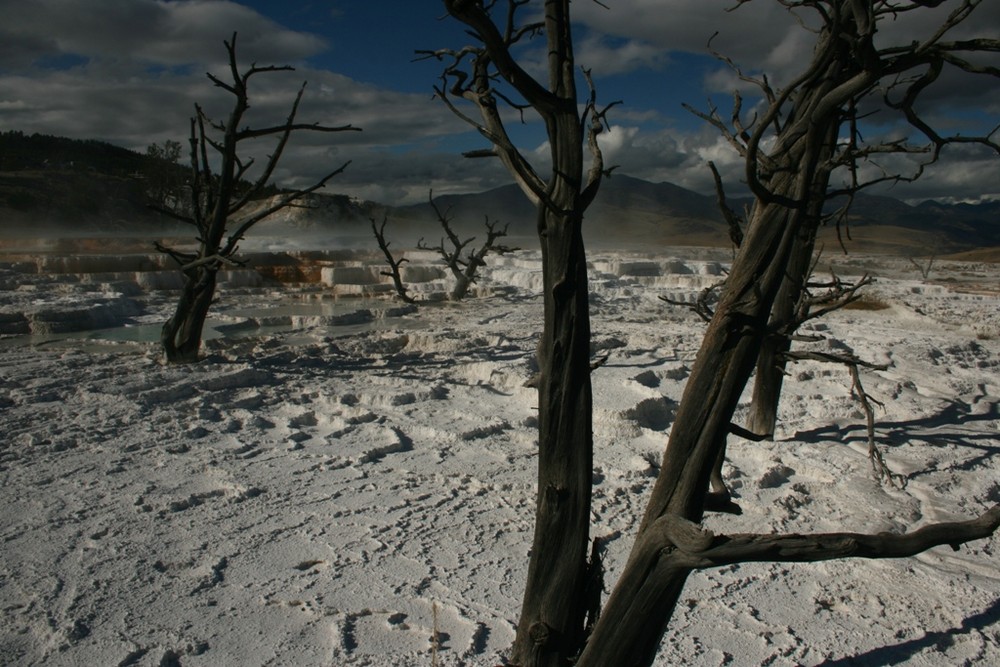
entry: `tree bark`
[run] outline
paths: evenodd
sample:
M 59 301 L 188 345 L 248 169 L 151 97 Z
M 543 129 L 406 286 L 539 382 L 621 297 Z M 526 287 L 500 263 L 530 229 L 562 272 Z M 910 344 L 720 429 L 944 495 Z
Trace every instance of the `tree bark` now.
M 537 504 L 532 552 L 512 660 L 517 665 L 561 665 L 580 649 L 586 614 L 587 549 L 589 541 L 593 450 L 592 433 L 592 395 L 590 377 L 590 333 L 588 283 L 580 213 L 563 214 L 544 207 L 539 213 L 543 254 L 545 323 L 538 349 L 539 450 Z
M 777 204 L 757 205 L 714 315 L 708 327 L 680 403 L 659 474 L 633 549 L 620 580 L 609 598 L 577 666 L 646 665 L 652 661 L 691 568 L 675 560 L 657 537 L 657 525 L 678 518 L 697 523 L 702 518 L 710 473 L 723 444 L 738 401 L 754 367 L 773 301 L 782 279 L 802 217 Z
M 217 278 L 217 271 L 208 267 L 196 267 L 186 273 L 181 295 L 173 314 L 163 326 L 161 332 L 161 342 L 168 363 L 192 363 L 198 360 L 204 325 L 214 296 Z
M 763 338 L 757 363 L 747 428 L 755 434 L 773 437 L 777 421 L 780 397 L 786 372 L 787 361 L 785 355 L 791 348 L 791 332 L 787 328 L 794 320 L 797 306 L 809 276 L 815 242 L 816 229 L 814 225 L 805 225 L 803 230 L 797 235 L 786 274 L 776 296 L 769 323 L 769 334 Z
M 813 163 L 797 165 L 804 173 L 799 175 L 808 185 L 808 195 L 803 207 L 802 226 L 795 236 L 782 282 L 777 292 L 770 316 L 767 333 L 761 343 L 751 401 L 748 429 L 755 434 L 773 436 L 776 427 L 780 396 L 786 371 L 787 359 L 785 355 L 791 348 L 791 338 L 801 324 L 799 308 L 813 265 L 813 255 L 818 231 L 823 219 L 823 208 L 826 202 L 830 176 L 829 165 L 835 153 L 838 134 L 842 123 L 841 113 L 830 113 L 812 122 L 809 129 L 818 144 L 816 159 Z
M 481 44 L 461 51 L 446 51 L 457 63 L 446 71 L 455 84 L 437 92 L 455 113 L 472 123 L 494 145 L 491 153 L 497 156 L 538 209 L 537 218 L 543 265 L 544 323 L 538 347 L 539 453 L 535 530 L 520 618 L 512 653 L 512 663 L 524 667 L 564 667 L 579 651 L 583 641 L 588 604 L 588 556 L 593 452 L 590 347 L 589 289 L 582 229 L 583 213 L 595 195 L 604 171 L 597 139 L 603 115 L 594 108 L 593 92 L 582 116 L 578 105 L 569 0 L 545 0 L 543 23 L 547 48 L 547 86 L 539 82 L 517 63 L 510 50 L 521 38 L 536 31 L 538 26 L 516 27 L 514 15 L 523 2 L 509 3 L 504 28 L 499 30 L 489 13 L 492 3 L 444 0 L 446 11 L 472 29 Z M 498 99 L 508 99 L 492 89 L 496 75 L 512 86 L 546 123 L 552 167 L 550 176 L 543 180 L 511 142 L 496 104 Z M 464 98 L 477 106 L 482 122 L 473 122 L 450 102 L 449 96 Z M 584 185 L 583 156 L 585 140 L 594 159 Z M 459 72 L 456 66 L 472 53 L 470 72 Z M 585 129 L 586 116 L 590 115 L 591 126 Z

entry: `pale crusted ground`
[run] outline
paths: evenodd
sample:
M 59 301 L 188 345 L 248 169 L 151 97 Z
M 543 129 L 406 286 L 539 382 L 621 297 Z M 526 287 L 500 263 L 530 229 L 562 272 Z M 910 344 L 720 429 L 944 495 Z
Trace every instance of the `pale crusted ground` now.
M 481 287 L 515 286 L 460 305 L 438 304 L 352 327 L 330 326 L 330 320 L 298 320 L 299 329 L 209 341 L 207 359 L 193 366 L 165 367 L 154 344 L 6 338 L 0 348 L 0 494 L 0 663 L 14 665 L 297 665 L 431 665 L 435 624 L 441 665 L 496 665 L 513 639 L 533 520 L 535 394 L 523 384 L 530 377 L 541 314 L 537 255 L 522 253 L 499 261 Z M 712 515 L 707 525 L 717 532 L 903 531 L 930 521 L 970 518 L 1000 500 L 1000 313 L 993 266 L 940 266 L 927 285 L 906 263 L 857 259 L 886 276 L 871 289 L 889 309 L 842 311 L 812 326 L 834 351 L 848 344 L 862 359 L 889 364 L 888 370 L 862 374 L 868 392 L 886 403 L 876 430 L 890 466 L 909 477 L 905 490 L 879 485 L 870 474 L 862 413 L 851 397 L 846 369 L 809 362 L 792 366 L 775 443 L 732 442 L 726 474 L 746 513 L 740 517 Z M 907 561 L 845 561 L 808 565 L 758 564 L 726 567 L 692 576 L 658 659 L 661 665 L 1000 665 L 1000 542 L 995 538 L 952 552 L 944 547 Z M 609 537 L 607 582 L 614 583 L 654 476 L 703 327 L 694 314 L 659 303 L 657 294 L 689 295 L 721 274 L 716 259 L 655 259 L 655 266 L 606 253 L 593 258 L 594 347 L 610 359 L 594 373 L 596 457 L 593 534 Z M 272 290 L 235 290 L 221 297 L 219 315 L 246 306 L 246 299 L 274 308 L 292 297 Z M 141 305 L 152 323 L 169 307 L 170 293 L 123 295 Z

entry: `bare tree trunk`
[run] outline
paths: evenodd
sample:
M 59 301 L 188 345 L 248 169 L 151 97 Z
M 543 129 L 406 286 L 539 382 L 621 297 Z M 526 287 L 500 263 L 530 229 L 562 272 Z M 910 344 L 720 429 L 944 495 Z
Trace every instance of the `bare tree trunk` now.
M 455 113 L 475 126 L 491 143 L 492 150 L 474 154 L 497 156 L 538 209 L 538 230 L 543 258 L 544 322 L 538 349 L 539 450 L 535 532 L 520 616 L 511 661 L 522 667 L 563 667 L 579 652 L 584 638 L 591 578 L 588 562 L 593 450 L 590 345 L 589 290 L 582 227 L 583 213 L 593 200 L 605 172 L 597 137 L 602 130 L 605 111 L 596 110 L 594 89 L 581 114 L 576 87 L 569 0 L 544 0 L 544 23 L 518 26 L 515 17 L 523 2 L 510 2 L 500 28 L 489 15 L 494 3 L 443 0 L 448 13 L 471 28 L 481 45 L 429 53 L 433 58 L 447 56 L 455 61 L 444 73 L 454 84 L 436 91 Z M 510 140 L 496 104 L 510 98 L 492 88 L 500 78 L 516 89 L 545 122 L 551 158 L 551 175 L 543 180 Z M 548 85 L 535 80 L 513 57 L 511 47 L 544 26 L 548 61 Z M 451 102 L 451 97 L 465 99 L 477 107 L 481 121 L 472 121 Z M 584 142 L 593 160 L 584 180 Z M 458 69 L 467 63 L 468 71 Z
M 590 331 L 587 272 L 580 213 L 565 215 L 545 207 L 539 212 L 543 257 L 545 325 L 538 348 L 539 372 L 539 447 L 537 504 L 532 552 L 512 660 L 517 665 L 563 665 L 581 646 L 586 614 L 587 560 L 592 485 L 592 399 L 590 375 Z
M 471 285 L 471 281 L 463 274 L 455 275 L 455 283 L 449 295 L 449 300 L 456 301 L 462 300 L 466 296 Z
M 455 281 L 452 289 L 449 294 L 449 299 L 453 301 L 458 301 L 464 298 L 468 292 L 474 278 L 475 272 L 474 268 L 467 272 L 467 268 L 461 265 L 460 249 L 456 250 L 454 255 L 450 255 L 444 250 L 442 245 L 440 251 Z M 467 261 L 474 262 L 475 258 L 471 255 Z
M 578 667 L 646 665 L 651 663 L 690 571 L 676 559 L 677 543 L 665 549 L 660 534 L 663 522 L 677 516 L 694 523 L 701 521 L 710 472 L 725 439 L 735 408 L 754 367 L 773 301 L 780 285 L 799 224 L 799 216 L 789 214 L 786 208 L 775 205 L 759 206 L 726 282 L 726 287 L 707 330 L 679 406 L 658 478 L 627 564 L 578 662 Z
M 174 313 L 161 329 L 161 340 L 168 363 L 192 363 L 197 361 L 205 322 L 215 291 L 217 272 L 207 267 L 197 267 L 186 274 L 182 292 Z
M 753 433 L 764 436 L 773 437 L 777 421 L 778 408 L 787 364 L 785 355 L 790 349 L 792 332 L 784 328 L 794 320 L 799 300 L 805 288 L 812 262 L 816 230 L 813 225 L 807 225 L 797 236 L 785 277 L 776 296 L 770 319 L 769 334 L 763 338 L 757 363 L 747 428 Z
M 828 114 L 811 126 L 810 130 L 819 141 L 816 160 L 811 164 L 798 165 L 804 171 L 809 190 L 803 208 L 801 228 L 796 232 L 782 282 L 777 292 L 770 316 L 767 333 L 761 343 L 751 401 L 748 430 L 759 436 L 773 437 L 787 362 L 786 353 L 791 349 L 791 340 L 802 320 L 799 310 L 802 305 L 813 264 L 813 256 L 818 230 L 823 220 L 823 208 L 826 202 L 830 176 L 829 164 L 835 153 L 838 134 L 842 123 L 840 114 Z

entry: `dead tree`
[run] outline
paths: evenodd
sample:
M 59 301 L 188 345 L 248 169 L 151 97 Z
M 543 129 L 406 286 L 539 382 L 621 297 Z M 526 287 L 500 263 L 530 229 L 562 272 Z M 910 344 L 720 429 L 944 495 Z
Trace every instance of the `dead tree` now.
M 747 427 L 751 432 L 773 436 L 776 427 L 780 396 L 789 361 L 797 359 L 792 350 L 793 342 L 818 342 L 822 337 L 798 335 L 799 328 L 806 322 L 847 306 L 860 298 L 859 290 L 872 283 L 871 277 L 866 275 L 852 283 L 845 283 L 834 275 L 828 283 L 809 282 L 814 263 L 803 269 L 800 262 L 814 259 L 806 254 L 807 248 L 800 247 L 795 255 L 776 298 L 756 368 Z M 816 288 L 824 290 L 816 294 Z
M 373 232 L 375 236 L 380 249 L 385 257 L 389 267 L 388 271 L 380 271 L 381 275 L 391 278 L 397 296 L 406 303 L 415 304 L 417 300 L 410 295 L 403 281 L 401 273 L 401 266 L 409 260 L 403 255 L 397 260 L 390 250 L 391 243 L 386 239 L 385 230 L 388 219 L 386 215 L 379 226 L 374 218 L 370 219 Z
M 440 255 L 455 279 L 455 283 L 448 297 L 455 302 L 464 298 L 473 283 L 480 268 L 485 266 L 485 257 L 491 253 L 502 255 L 518 249 L 497 243 L 497 240 L 506 236 L 509 225 L 505 225 L 502 229 L 498 228 L 496 221 L 491 222 L 487 216 L 485 223 L 487 234 L 486 240 L 481 247 L 465 250 L 476 238 L 471 237 L 463 241 L 454 231 L 448 211 L 442 211 L 435 202 L 431 191 L 429 195 L 430 204 L 452 247 L 446 248 L 443 237 L 436 247 L 427 246 L 421 238 L 417 248 L 436 251 Z
M 287 66 L 251 66 L 242 72 L 238 69 L 235 32 L 230 40 L 224 42 L 229 58 L 229 79 L 207 74 L 214 85 L 228 92 L 234 99 L 228 118 L 222 122 L 213 122 L 198 104 L 190 125 L 190 206 L 185 209 L 165 208 L 162 212 L 193 227 L 197 236 L 197 249 L 191 253 L 157 243 L 157 249 L 175 259 L 184 276 L 184 284 L 174 313 L 161 329 L 161 340 L 168 363 L 184 363 L 197 361 L 205 320 L 215 293 L 218 272 L 222 267 L 243 265 L 236 257 L 239 243 L 255 224 L 320 188 L 347 167 L 346 163 L 329 173 L 311 187 L 280 194 L 276 199 L 256 207 L 251 205 L 267 185 L 292 132 L 301 130 L 324 132 L 359 131 L 350 125 L 336 127 L 296 123 L 296 114 L 305 89 L 305 82 L 299 89 L 286 120 L 278 126 L 254 128 L 245 125 L 245 115 L 249 107 L 248 88 L 249 80 L 259 74 L 294 70 Z M 240 149 L 249 141 L 272 136 L 278 139 L 265 165 L 253 181 L 247 181 L 254 161 L 240 156 Z M 209 147 L 218 154 L 215 160 L 210 159 Z M 214 173 L 211 164 L 217 160 L 219 170 Z
M 544 325 L 538 346 L 539 456 L 535 528 L 526 586 L 513 652 L 513 663 L 526 666 L 564 665 L 583 645 L 589 583 L 598 564 L 588 562 L 593 450 L 588 277 L 582 230 L 584 212 L 594 199 L 606 170 L 597 141 L 607 109 L 597 109 L 594 88 L 581 106 L 577 91 L 577 69 L 574 59 L 569 0 L 544 0 L 543 18 L 536 23 L 520 24 L 521 12 L 528 0 L 511 0 L 502 4 L 487 0 L 443 0 L 447 13 L 466 26 L 476 43 L 465 47 L 423 53 L 447 63 L 436 93 L 452 111 L 479 131 L 492 148 L 467 155 L 499 159 L 537 209 L 537 225 L 542 254 L 544 295 Z M 539 114 L 547 130 L 552 171 L 544 178 L 510 139 L 501 112 L 503 105 Z M 547 82 L 536 79 L 515 58 L 513 50 L 531 37 L 544 36 L 547 59 Z M 590 150 L 591 164 L 585 172 L 585 147 Z
M 142 171 L 147 196 L 151 201 L 152 206 L 156 208 L 168 208 L 176 210 L 182 199 L 184 188 L 184 169 L 179 163 L 182 153 L 182 143 L 168 139 L 161 144 L 152 143 L 147 147 L 146 154 L 147 159 L 144 164 Z
M 907 258 L 910 264 L 911 264 L 918 270 L 924 281 L 929 280 L 929 276 L 932 270 L 936 257 L 936 253 L 932 253 L 926 258 L 925 263 L 921 263 L 913 256 L 908 256 Z
M 760 197 L 711 320 L 676 416 L 660 472 L 628 562 L 603 610 L 593 603 L 601 581 L 596 557 L 587 565 L 592 463 L 591 407 L 587 278 L 580 222 L 605 169 L 596 142 L 603 114 L 596 111 L 593 94 L 581 113 L 576 101 L 568 0 L 544 0 L 543 22 L 521 26 L 514 19 L 529 0 L 443 0 L 448 13 L 465 24 L 478 41 L 471 47 L 428 54 L 450 62 L 437 95 L 493 144 L 487 154 L 500 158 L 539 209 L 538 224 L 543 254 L 545 318 L 539 348 L 539 471 L 534 540 L 512 662 L 523 667 L 542 665 L 650 665 L 689 574 L 696 569 L 754 560 L 804 561 L 855 556 L 900 558 L 940 544 L 956 545 L 992 534 L 1000 523 L 1000 506 L 969 522 L 928 526 L 909 535 L 713 535 L 697 526 L 704 513 L 710 469 L 725 443 L 737 402 L 753 370 L 773 305 L 809 210 L 798 202 L 809 201 L 815 164 L 824 164 L 837 142 L 836 134 L 806 131 L 832 109 L 840 109 L 878 80 L 919 66 L 933 49 L 917 48 L 908 61 L 888 66 L 901 52 L 878 54 L 872 40 L 879 11 L 888 11 L 876 0 L 815 0 L 782 3 L 835 18 L 818 35 L 818 51 L 847 49 L 854 56 L 845 61 L 853 70 L 846 75 L 824 59 L 803 77 L 811 81 L 789 121 L 795 127 L 777 137 L 774 155 L 781 157 L 782 170 L 751 159 L 750 181 L 756 195 L 774 190 L 776 197 Z M 509 139 L 497 107 L 502 101 L 540 114 L 548 128 L 553 172 L 543 181 Z M 539 32 L 545 34 L 549 69 L 548 86 L 533 79 L 511 55 L 511 47 Z M 586 182 L 583 177 L 582 138 L 590 145 L 594 158 Z M 477 121 L 460 109 L 459 100 L 470 102 L 480 115 Z M 760 118 L 761 128 L 776 122 L 775 116 Z M 497 23 L 490 14 L 507 10 Z
M 757 122 L 744 123 L 741 96 L 736 93 L 731 118 L 726 122 L 714 108 L 707 113 L 694 112 L 717 127 L 746 160 L 748 180 L 760 208 L 766 204 L 784 204 L 787 213 L 802 219 L 783 284 L 779 289 L 758 363 L 748 430 L 758 433 L 774 433 L 787 353 L 801 318 L 796 313 L 803 301 L 819 227 L 830 220 L 849 235 L 845 222 L 854 197 L 860 190 L 878 183 L 917 180 L 927 165 L 937 160 L 943 147 L 952 143 L 978 143 L 997 151 L 998 146 L 991 136 L 942 136 L 914 110 L 919 95 L 937 79 L 946 64 L 962 71 L 997 76 L 1000 69 L 967 61 L 963 54 L 996 51 L 998 40 L 982 39 L 946 42 L 946 33 L 968 17 L 982 0 L 964 0 L 943 23 L 939 31 L 922 43 L 882 46 L 857 39 L 883 18 L 923 9 L 921 3 L 875 4 L 856 17 L 837 2 L 787 2 L 792 10 L 812 8 L 827 27 L 841 25 L 848 42 L 816 49 L 809 67 L 782 90 L 774 89 L 767 78 L 746 76 L 734 63 L 721 56 L 743 80 L 757 87 L 766 104 Z M 862 130 L 865 115 L 879 103 L 885 112 L 894 110 L 927 138 L 923 144 L 899 140 L 866 140 Z M 813 108 L 811 100 L 828 100 L 836 85 L 851 89 L 851 97 L 823 108 L 808 127 L 799 122 L 800 109 Z M 900 153 L 925 157 L 910 175 L 878 166 L 878 157 Z M 801 161 L 786 151 L 782 136 L 815 145 L 816 160 Z M 823 215 L 826 203 L 839 195 L 848 202 L 833 214 Z M 865 180 L 861 175 L 863 166 L 874 166 L 878 176 Z M 728 216 L 717 172 L 713 169 L 724 215 Z M 844 185 L 832 184 L 832 175 L 845 174 Z M 798 179 L 781 177 L 792 170 L 798 171 Z
M 899 106 L 913 123 L 915 96 L 930 84 L 946 62 L 968 71 L 986 69 L 969 64 L 956 55 L 965 50 L 999 51 L 1000 40 L 945 43 L 944 36 L 979 4 L 979 0 L 966 0 L 928 40 L 879 48 L 874 38 L 878 23 L 901 11 L 921 11 L 923 3 L 884 3 L 877 0 L 779 0 L 792 10 L 815 13 L 820 24 L 814 58 L 808 69 L 774 97 L 754 125 L 743 126 L 739 113 L 733 115 L 738 131 L 729 134 L 745 152 L 748 182 L 756 198 L 744 237 L 709 324 L 683 394 L 651 497 L 627 562 L 576 665 L 580 667 L 650 665 L 690 572 L 699 569 L 747 561 L 801 562 L 854 556 L 877 558 L 909 556 L 940 544 L 957 545 L 992 535 L 1000 524 L 1000 505 L 968 522 L 929 525 L 908 535 L 715 535 L 698 527 L 704 513 L 710 472 L 725 444 L 737 403 L 754 369 L 763 340 L 769 333 L 772 308 L 794 258 L 808 242 L 808 228 L 816 223 L 816 201 L 827 196 L 827 180 L 816 175 L 833 168 L 841 144 L 828 116 L 856 121 L 853 103 L 885 82 L 905 87 Z M 848 143 L 847 155 L 859 159 L 875 153 L 855 144 L 856 134 Z M 762 150 L 762 138 L 778 124 L 766 156 Z M 942 138 L 922 129 L 939 151 Z
M 753 421 L 761 414 L 776 414 L 777 406 L 767 402 L 772 398 L 776 401 L 779 391 L 763 391 L 774 387 L 767 383 L 783 381 L 787 363 L 808 360 L 839 364 L 848 368 L 851 379 L 851 391 L 865 412 L 868 423 L 869 454 L 876 477 L 894 484 L 902 480 L 889 469 L 875 441 L 872 402 L 879 403 L 865 392 L 861 384 L 859 368 L 883 370 L 887 367 L 863 361 L 850 352 L 839 354 L 806 350 L 791 350 L 791 342 L 814 343 L 825 341 L 825 337 L 817 335 L 804 336 L 795 332 L 806 322 L 847 306 L 860 298 L 858 291 L 874 281 L 866 275 L 854 283 L 846 283 L 833 274 L 828 282 L 808 282 L 800 287 L 799 300 L 791 311 L 784 315 L 782 328 L 768 333 L 762 342 L 756 370 L 749 425 L 747 429 L 731 423 L 728 433 L 755 442 L 773 439 L 774 422 Z M 724 447 L 715 461 L 710 477 L 710 493 L 707 499 L 707 509 L 738 514 L 743 510 L 732 501 L 722 475 L 725 453 Z M 688 302 L 661 296 L 660 300 L 672 305 L 689 308 L 705 322 L 710 322 L 714 314 L 711 303 L 718 290 L 725 286 L 723 282 L 710 286 L 699 293 L 695 301 Z M 778 362 L 780 366 L 762 368 L 764 358 Z M 782 290 L 788 289 L 793 283 L 786 278 L 782 284 Z

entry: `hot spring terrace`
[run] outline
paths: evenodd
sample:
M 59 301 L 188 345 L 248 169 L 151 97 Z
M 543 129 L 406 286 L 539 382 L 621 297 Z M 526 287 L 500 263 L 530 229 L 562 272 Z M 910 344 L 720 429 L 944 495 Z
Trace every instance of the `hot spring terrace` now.
M 0 255 L 0 336 L 39 336 L 150 325 L 163 320 L 176 293 L 183 285 L 183 276 L 168 256 L 152 253 L 103 254 L 40 252 Z M 383 256 L 368 250 L 256 252 L 240 255 L 241 266 L 219 271 L 218 304 L 212 324 L 219 333 L 264 327 L 289 327 L 355 325 L 405 315 L 414 309 L 394 299 L 394 289 Z M 717 251 L 705 251 L 687 258 L 642 258 L 600 254 L 589 263 L 592 288 L 596 293 L 648 290 L 656 294 L 672 292 L 676 298 L 687 298 L 723 278 L 726 268 Z M 542 292 L 541 260 L 538 251 L 519 251 L 507 255 L 489 257 L 468 297 L 511 296 L 530 298 Z M 454 280 L 436 252 L 409 249 L 400 274 L 410 293 L 422 303 L 445 302 Z
M 87 247 L 85 252 L 55 248 L 0 252 L 0 336 L 37 343 L 37 337 L 97 333 L 92 336 L 155 341 L 159 326 L 169 316 L 184 278 L 171 258 L 155 252 L 116 252 Z M 266 250 L 240 254 L 240 265 L 220 270 L 216 302 L 210 315 L 208 337 L 251 334 L 257 331 L 293 330 L 319 326 L 336 328 L 332 333 L 348 333 L 351 327 L 393 326 L 412 327 L 419 323 L 398 321 L 416 310 L 396 299 L 384 257 L 375 249 L 347 248 L 331 250 Z M 594 303 L 616 299 L 640 299 L 660 308 L 659 295 L 690 303 L 702 290 L 724 280 L 732 256 L 728 249 L 670 248 L 661 255 L 607 251 L 590 252 L 589 273 Z M 957 290 L 994 292 L 998 286 L 997 271 L 993 264 L 940 263 L 941 281 L 920 280 L 919 270 L 902 258 L 853 256 L 838 258 L 840 275 L 858 275 L 867 272 L 914 281 L 911 290 L 943 298 Z M 543 287 L 541 256 L 537 250 L 521 250 L 500 256 L 489 256 L 467 298 L 515 298 L 520 301 L 540 298 Z M 454 280 L 436 252 L 410 249 L 402 253 L 407 260 L 401 267 L 401 276 L 410 294 L 424 304 L 445 304 Z

